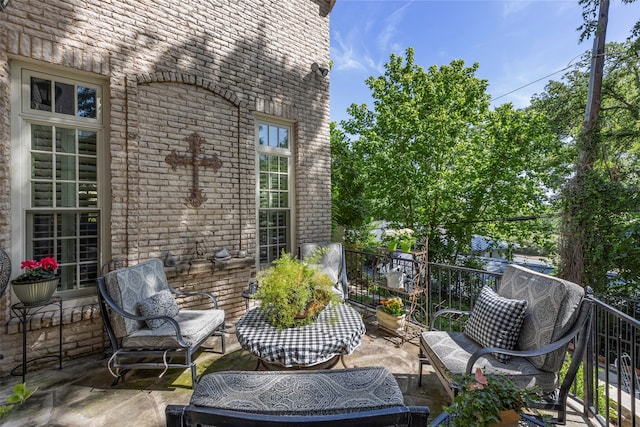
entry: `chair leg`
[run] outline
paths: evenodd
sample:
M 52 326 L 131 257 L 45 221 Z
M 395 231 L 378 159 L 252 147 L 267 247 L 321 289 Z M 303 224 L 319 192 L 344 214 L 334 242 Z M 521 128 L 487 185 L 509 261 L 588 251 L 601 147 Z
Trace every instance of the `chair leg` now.
M 197 383 L 197 375 L 196 364 L 192 362 L 190 368 L 191 368 L 192 384 L 192 389 L 194 389 Z

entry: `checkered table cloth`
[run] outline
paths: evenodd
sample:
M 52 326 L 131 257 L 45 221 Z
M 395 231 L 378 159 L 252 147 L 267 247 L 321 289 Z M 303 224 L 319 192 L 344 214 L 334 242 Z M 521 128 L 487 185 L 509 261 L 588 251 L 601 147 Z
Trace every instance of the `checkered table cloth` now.
M 357 348 L 366 329 L 359 313 L 347 304 L 339 303 L 334 311 L 331 304 L 321 312 L 314 323 L 306 326 L 279 330 L 267 323 L 257 307 L 246 313 L 238 322 L 236 326 L 236 333 L 238 340 L 242 347 L 266 362 L 279 364 L 286 367 L 309 366 L 324 362 L 337 355 L 349 355 Z

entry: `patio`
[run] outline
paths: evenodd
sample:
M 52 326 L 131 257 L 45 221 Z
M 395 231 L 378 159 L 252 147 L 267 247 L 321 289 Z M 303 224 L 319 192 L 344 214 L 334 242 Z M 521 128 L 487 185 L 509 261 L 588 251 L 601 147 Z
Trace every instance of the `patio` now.
M 87 426 L 125 425 L 148 426 L 163 426 L 165 422 L 164 410 L 167 404 L 186 404 L 191 395 L 189 370 L 170 370 L 161 378 L 157 377 L 159 371 L 134 371 L 128 374 L 125 381 L 112 388 L 112 378 L 106 368 L 106 358 L 94 356 L 64 361 L 62 371 L 50 366 L 27 373 L 27 386 L 38 391 L 23 405 L 15 408 L 2 420 L 4 426 Z M 447 405 L 444 391 L 432 370 L 426 366 L 423 387 L 417 387 L 418 378 L 417 347 L 414 340 L 399 347 L 397 338 L 378 330 L 371 316 L 364 319 L 368 330 L 360 345 L 354 353 L 344 358 L 348 367 L 357 367 L 381 365 L 387 367 L 396 377 L 404 395 L 406 405 L 428 405 L 431 411 L 430 421 L 442 412 L 442 407 Z M 228 345 L 226 354 L 202 353 L 197 359 L 198 373 L 226 370 L 252 370 L 256 367 L 257 359 L 240 348 L 235 336 L 235 323 L 231 323 L 227 332 Z M 573 408 L 569 408 L 567 426 L 590 426 L 594 424 L 587 421 Z M 19 377 L 8 376 L 1 379 L 0 399 L 4 400 L 9 390 L 19 381 Z

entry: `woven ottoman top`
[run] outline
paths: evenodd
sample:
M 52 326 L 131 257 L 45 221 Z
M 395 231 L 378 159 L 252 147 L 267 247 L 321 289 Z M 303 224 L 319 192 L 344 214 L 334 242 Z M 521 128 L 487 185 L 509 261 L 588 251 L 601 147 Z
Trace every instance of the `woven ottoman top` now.
M 393 375 L 383 367 L 365 367 L 340 370 L 322 370 L 283 372 L 279 371 L 227 371 L 204 375 L 194 390 L 190 403 L 193 405 L 255 413 L 279 415 L 323 415 L 404 406 L 403 396 Z

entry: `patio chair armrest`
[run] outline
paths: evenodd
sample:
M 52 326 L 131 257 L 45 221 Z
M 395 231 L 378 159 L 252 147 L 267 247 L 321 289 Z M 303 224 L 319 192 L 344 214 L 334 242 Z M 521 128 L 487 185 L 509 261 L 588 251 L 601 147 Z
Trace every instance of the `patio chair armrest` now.
M 441 316 L 447 314 L 455 314 L 464 316 L 468 316 L 472 313 L 470 311 L 466 311 L 454 309 L 443 309 L 438 311 L 433 315 L 433 316 L 430 323 L 430 330 L 436 330 L 434 327 L 436 319 Z
M 212 294 L 208 292 L 185 292 L 172 287 L 171 285 L 168 285 L 170 292 L 176 295 L 181 297 L 196 296 L 204 296 L 210 299 L 213 305 L 213 308 L 217 309 L 218 307 L 218 303 L 216 297 Z

